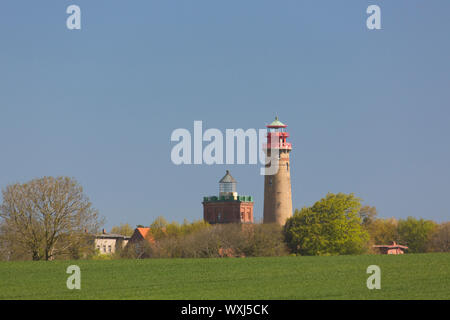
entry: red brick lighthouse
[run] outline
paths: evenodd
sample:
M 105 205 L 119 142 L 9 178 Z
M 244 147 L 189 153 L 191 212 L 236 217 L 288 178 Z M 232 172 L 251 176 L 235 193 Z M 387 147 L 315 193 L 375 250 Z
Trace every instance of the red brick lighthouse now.
M 225 175 L 219 182 L 219 196 L 214 196 L 204 197 L 203 202 L 204 215 L 204 220 L 210 224 L 225 223 L 253 223 L 253 196 L 240 196 L 236 191 L 236 181 L 227 170 Z
M 287 126 L 278 120 L 277 116 L 274 122 L 268 125 L 267 144 L 264 145 L 264 149 L 268 158 L 273 157 L 272 163 L 278 160 L 278 170 L 274 173 L 269 174 L 269 167 L 274 165 L 273 163 L 266 165 L 266 171 L 264 189 L 264 202 L 263 223 L 276 223 L 280 225 L 284 225 L 287 219 L 292 216 L 292 200 L 290 174 L 290 166 L 289 155 L 292 149 L 292 144 L 286 141 L 290 134 L 286 130 Z

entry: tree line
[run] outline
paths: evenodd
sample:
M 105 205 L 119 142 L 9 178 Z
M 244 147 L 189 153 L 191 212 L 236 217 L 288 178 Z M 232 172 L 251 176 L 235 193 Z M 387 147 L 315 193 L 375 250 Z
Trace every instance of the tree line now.
M 107 258 L 188 258 L 311 255 L 376 254 L 373 244 L 389 244 L 393 241 L 409 247 L 406 253 L 441 252 L 450 252 L 450 222 L 438 223 L 428 220 L 409 217 L 405 219 L 379 218 L 375 207 L 362 206 L 362 200 L 352 194 L 330 193 L 311 206 L 296 210 L 283 227 L 269 224 L 244 224 L 210 225 L 202 220 L 191 222 L 185 221 L 181 224 L 158 217 L 151 223 L 147 241 L 128 245 Z M 0 260 L 37 260 L 102 258 L 93 245 L 93 235 L 97 234 L 104 222 L 75 179 L 64 177 L 45 177 L 22 184 L 11 184 L 2 191 L 3 200 L 0 206 Z M 134 230 L 129 224 L 122 224 L 111 229 L 111 233 L 115 233 L 130 236 Z
M 190 223 L 186 221 L 182 224 L 175 222 L 168 223 L 163 217 L 159 217 L 149 225 L 150 231 L 147 236 L 147 241 L 126 246 L 124 250 L 118 251 L 115 257 L 124 258 L 207 258 L 232 257 L 277 256 L 281 256 L 289 253 L 286 245 L 283 240 L 282 226 L 263 224 L 224 224 L 210 225 L 202 220 Z
M 247 225 L 231 224 L 209 225 L 202 221 L 191 223 L 185 222 L 181 225 L 176 222 L 170 223 L 162 217 L 156 218 L 149 226 L 151 230 L 148 236 L 154 239 L 136 247 L 130 246 L 118 256 L 120 257 L 149 258 L 184 258 L 232 256 L 236 257 L 251 256 L 314 255 L 341 255 L 374 254 L 378 252 L 374 245 L 390 245 L 393 241 L 409 247 L 406 253 L 450 252 L 450 222 L 438 223 L 428 220 L 409 217 L 405 219 L 379 218 L 375 207 L 361 205 L 362 200 L 352 194 L 330 193 L 312 206 L 296 210 L 283 227 L 270 224 L 255 224 Z
M 306 207 L 295 211 L 294 215 L 287 222 L 284 228 L 285 239 L 292 253 L 304 255 L 328 255 L 378 253 L 372 245 L 389 245 L 394 241 L 400 244 L 408 246 L 407 253 L 444 252 L 449 252 L 450 246 L 450 222 L 438 223 L 431 220 L 419 219 L 412 217 L 404 219 L 389 218 L 385 219 L 377 217 L 376 207 L 362 206 L 362 199 L 356 197 L 352 194 L 345 194 L 341 193 L 335 194 L 330 193 L 310 207 Z

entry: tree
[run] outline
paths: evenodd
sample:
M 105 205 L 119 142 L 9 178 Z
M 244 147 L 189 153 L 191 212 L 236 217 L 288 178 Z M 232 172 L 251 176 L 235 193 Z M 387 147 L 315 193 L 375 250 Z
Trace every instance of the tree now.
M 150 228 L 151 235 L 154 240 L 160 240 L 164 238 L 175 238 L 184 236 L 189 234 L 209 227 L 209 224 L 202 220 L 194 221 L 191 223 L 186 220 L 184 220 L 183 224 L 179 224 L 178 222 L 174 221 L 170 223 L 163 217 L 159 216 L 151 223 Z
M 166 228 L 169 223 L 168 222 L 164 217 L 160 216 L 159 216 L 151 223 L 150 228 L 151 236 L 156 240 L 158 240 L 162 238 L 166 235 Z
M 285 255 L 289 252 L 283 237 L 283 230 L 281 226 L 275 223 L 271 224 L 261 224 L 243 225 L 240 232 L 244 234 L 244 240 L 239 245 L 239 250 L 245 256 L 259 257 L 260 256 L 281 256 Z
M 85 247 L 89 244 L 89 235 L 97 232 L 102 221 L 100 221 L 98 211 L 92 208 L 92 204 L 87 197 L 83 194 L 83 190 L 76 180 L 66 177 L 45 177 L 22 184 L 15 184 L 7 186 L 3 192 L 3 202 L 0 207 L 0 218 L 6 232 L 5 237 L 13 241 L 15 245 L 19 246 L 28 252 L 33 260 L 49 260 L 58 255 L 65 255 L 78 256 L 80 248 Z
M 399 240 L 409 247 L 408 253 L 422 253 L 427 251 L 427 245 L 430 240 L 432 235 L 437 227 L 436 223 L 430 220 L 418 219 L 409 216 L 406 220 L 399 220 L 398 227 Z
M 17 236 L 13 236 L 8 230 L 6 225 L 3 221 L 0 225 L 0 260 L 12 261 L 15 260 L 29 260 L 30 256 L 28 252 L 18 244 L 18 240 L 20 240 Z
M 131 236 L 134 232 L 134 230 L 128 223 L 124 224 L 121 223 L 120 226 L 113 226 L 111 229 L 111 233 L 115 234 L 119 234 L 125 236 Z
M 450 252 L 450 222 L 447 222 L 440 224 L 437 229 L 432 235 L 429 247 L 430 247 L 431 251 L 438 252 Z
M 382 244 L 390 244 L 394 241 L 399 242 L 398 229 L 398 221 L 394 218 L 390 218 L 388 219 L 376 219 L 371 223 L 367 227 L 373 244 L 381 245 Z
M 368 233 L 362 226 L 359 214 L 361 206 L 360 200 L 352 194 L 347 195 L 342 193 L 336 194 L 329 193 L 326 197 L 315 203 L 312 207 L 296 210 L 294 215 L 287 220 L 284 229 L 285 239 L 288 246 L 292 252 L 304 255 L 325 255 L 348 254 L 357 254 L 366 250 L 368 238 Z
M 377 214 L 377 212 L 376 207 L 367 206 L 363 206 L 359 211 L 359 215 L 361 219 L 362 225 L 365 227 L 367 227 L 375 221 Z

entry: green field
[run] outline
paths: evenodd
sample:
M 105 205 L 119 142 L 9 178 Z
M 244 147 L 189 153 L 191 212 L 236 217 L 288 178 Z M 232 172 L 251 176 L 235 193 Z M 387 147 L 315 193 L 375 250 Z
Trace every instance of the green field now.
M 213 259 L 161 259 L 100 261 L 0 262 L 0 299 L 450 299 L 450 254 L 407 254 L 399 256 L 377 255 L 353 256 L 311 257 L 235 258 Z M 66 267 L 76 263 L 81 269 L 81 290 L 69 290 L 66 286 Z M 378 265 L 381 269 L 381 290 L 369 290 L 366 286 L 367 275 L 366 270 L 369 265 Z

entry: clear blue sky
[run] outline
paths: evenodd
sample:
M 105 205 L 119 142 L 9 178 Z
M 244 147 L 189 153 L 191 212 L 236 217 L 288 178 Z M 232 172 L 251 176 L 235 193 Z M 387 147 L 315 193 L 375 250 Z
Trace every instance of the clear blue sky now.
M 294 208 L 309 206 L 330 192 L 352 192 L 364 199 L 364 204 L 376 206 L 381 217 L 421 217 L 442 221 L 449 220 L 450 168 L 450 4 L 449 0 L 367 1 L 358 0 L 300 1 L 209 1 L 116 1 L 110 0 L 36 1 L 1 0 L 0 8 L 0 187 L 46 175 L 74 177 L 81 183 L 94 205 L 107 220 L 106 228 L 124 222 L 147 225 L 159 214 L 176 221 L 202 219 L 202 196 L 218 193 L 218 181 L 228 168 L 238 181 L 238 192 L 255 196 L 255 218 L 262 218 L 263 196 L 263 177 L 259 175 L 259 165 L 174 166 L 170 160 L 170 133 L 177 128 L 192 128 L 194 120 L 203 120 L 207 128 L 262 128 L 277 114 L 288 126 L 293 145 L 291 168 Z M 382 11 L 382 30 L 370 31 L 365 27 L 366 9 L 369 4 L 379 4 Z M 66 8 L 71 4 L 80 5 L 82 12 L 82 31 L 69 31 L 66 27 Z

